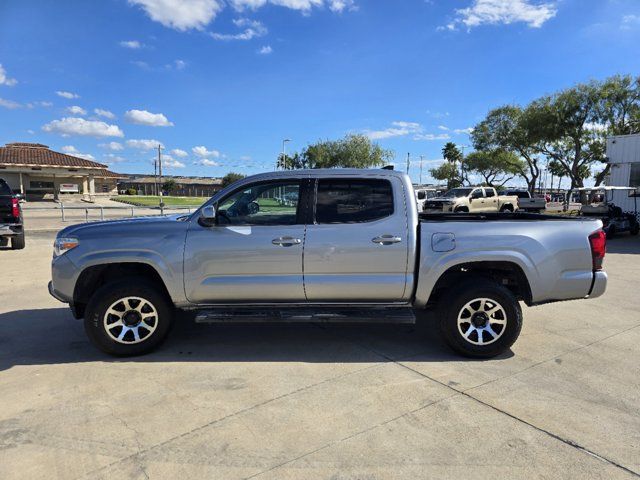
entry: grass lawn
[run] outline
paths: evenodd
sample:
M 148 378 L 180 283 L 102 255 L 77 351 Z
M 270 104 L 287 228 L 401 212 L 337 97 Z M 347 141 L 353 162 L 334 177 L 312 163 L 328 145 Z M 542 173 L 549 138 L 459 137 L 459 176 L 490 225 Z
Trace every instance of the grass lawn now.
M 157 207 L 159 204 L 159 197 L 153 196 L 120 195 L 111 199 L 118 202 L 119 202 L 137 206 L 146 206 Z M 206 201 L 210 197 L 176 197 L 166 196 L 162 198 L 166 206 L 199 206 Z

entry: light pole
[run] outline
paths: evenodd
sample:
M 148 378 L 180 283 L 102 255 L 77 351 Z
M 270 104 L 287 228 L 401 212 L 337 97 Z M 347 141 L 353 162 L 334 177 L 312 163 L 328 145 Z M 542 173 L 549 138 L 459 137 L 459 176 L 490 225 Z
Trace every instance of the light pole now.
M 284 169 L 286 161 L 286 143 L 291 142 L 291 139 L 286 138 L 282 140 L 282 155 L 283 169 Z M 276 171 L 278 168 L 278 162 L 276 165 Z
M 420 155 L 420 167 L 419 180 L 419 184 L 422 185 L 422 181 L 423 165 L 423 160 L 424 156 L 422 155 Z
M 460 165 L 461 171 L 461 180 L 464 185 L 465 175 L 464 163 L 465 157 L 465 153 L 464 155 L 465 148 L 471 148 L 471 146 L 469 145 L 461 145 L 461 167 Z
M 158 158 L 157 162 L 158 162 L 159 185 L 159 204 L 162 216 L 164 213 L 163 191 L 162 184 L 162 158 L 161 154 L 162 146 L 159 144 L 157 148 L 158 150 Z

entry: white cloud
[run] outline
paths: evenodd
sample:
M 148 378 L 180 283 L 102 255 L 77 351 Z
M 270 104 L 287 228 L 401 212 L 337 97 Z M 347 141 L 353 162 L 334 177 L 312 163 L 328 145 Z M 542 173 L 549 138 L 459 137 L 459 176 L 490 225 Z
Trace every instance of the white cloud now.
M 199 165 L 203 166 L 216 167 L 221 165 L 217 162 L 209 159 L 204 159 L 197 161 L 193 162 L 194 165 Z
M 126 112 L 124 117 L 131 123 L 150 126 L 161 127 L 173 126 L 173 123 L 169 121 L 165 115 L 161 113 L 152 113 L 145 110 L 137 110 L 133 109 Z
M 79 106 L 69 106 L 71 107 L 67 107 L 66 111 L 71 114 L 74 115 L 86 115 L 86 110 Z
M 94 108 L 94 113 L 99 116 L 109 119 L 115 119 L 116 116 L 110 111 L 98 108 Z
M 173 149 L 169 152 L 173 155 L 180 158 L 183 158 L 188 156 L 188 152 L 185 151 L 181 149 L 175 148 L 177 149 Z
M 114 141 L 106 143 L 102 143 L 98 145 L 99 147 L 113 151 L 121 151 L 125 148 L 124 147 L 121 143 Z
M 221 155 L 219 151 L 215 150 L 208 150 L 206 147 L 202 146 L 197 146 L 192 148 L 192 152 L 197 156 L 201 158 L 209 158 L 207 157 L 219 158 Z
M 152 20 L 160 23 L 166 27 L 172 28 L 181 31 L 186 31 L 191 29 L 202 30 L 206 25 L 210 23 L 223 8 L 223 4 L 221 0 L 129 0 L 129 4 L 140 6 Z
M 1 63 L 0 65 L 0 85 L 11 86 L 13 86 L 17 84 L 17 80 L 15 78 L 11 78 L 7 75 L 6 71 L 2 65 Z
M 75 146 L 70 145 L 61 147 L 62 152 L 63 152 L 70 155 L 88 160 L 95 160 L 95 158 L 90 154 L 83 153 L 79 152 Z
M 422 126 L 418 123 L 401 121 L 396 121 L 391 123 L 391 127 L 382 130 L 372 131 L 367 130 L 365 133 L 370 139 L 375 140 L 384 139 L 418 133 L 422 130 Z
M 414 136 L 413 139 L 416 140 L 437 141 L 435 140 L 447 140 L 451 138 L 449 134 L 444 133 L 440 134 L 424 133 L 419 133 Z
M 268 45 L 261 47 L 257 52 L 258 54 L 263 55 L 268 55 L 272 53 L 273 51 L 272 47 Z
M 358 10 L 354 0 L 329 0 L 329 9 L 334 12 L 341 12 L 345 10 Z
M 172 66 L 177 70 L 182 70 L 187 67 L 187 62 L 183 60 L 179 59 L 174 60 L 174 61 Z
M 75 99 L 80 98 L 79 95 L 71 92 L 65 91 L 56 91 L 55 93 L 59 96 L 68 99 Z
M 126 159 L 118 155 L 111 153 L 107 154 L 105 154 L 102 156 L 108 159 L 104 162 L 107 164 L 112 164 L 117 163 L 124 162 L 127 160 Z
M 50 133 L 57 133 L 65 136 L 76 135 L 83 136 L 106 137 L 123 137 L 124 135 L 121 129 L 116 125 L 111 125 L 101 121 L 87 120 L 76 117 L 66 117 L 59 120 L 52 121 L 42 127 L 43 131 Z
M 168 168 L 184 168 L 185 164 L 179 161 L 174 159 L 169 155 L 164 155 L 162 158 L 162 166 Z
M 149 150 L 154 149 L 158 147 L 159 144 L 162 148 L 163 146 L 162 142 L 154 139 L 132 139 L 126 141 L 127 146 L 133 148 L 144 150 Z
M 438 129 L 445 131 L 449 131 L 450 129 L 447 127 L 443 125 L 440 125 L 439 124 Z
M 630 30 L 636 27 L 640 27 L 640 15 L 629 14 L 622 17 L 622 21 L 620 27 L 623 30 Z M 1 72 L 0 75 L 1 78 Z
M 217 40 L 229 41 L 234 40 L 239 40 L 243 41 L 250 40 L 257 37 L 261 37 L 267 34 L 268 32 L 267 28 L 260 22 L 255 20 L 251 20 L 246 18 L 239 18 L 232 21 L 239 28 L 243 29 L 242 32 L 234 34 L 230 34 L 210 33 L 211 37 Z
M 53 106 L 53 103 L 48 101 L 35 101 L 27 104 L 28 109 L 29 108 L 42 107 L 49 107 Z
M 341 12 L 345 10 L 357 10 L 355 0 L 228 0 L 232 7 L 239 11 L 246 9 L 250 9 L 255 10 L 268 4 L 275 5 L 308 13 L 313 7 L 326 7 L 335 12 Z
M 21 108 L 22 104 L 19 103 L 11 100 L 7 100 L 2 98 L 0 98 L 0 106 L 6 108 L 10 109 L 14 109 Z
M 472 133 L 474 129 L 471 127 L 467 127 L 469 128 L 459 129 L 454 129 L 454 133 L 457 134 L 470 134 Z
M 137 40 L 131 40 L 127 41 L 120 41 L 119 44 L 121 47 L 131 49 L 139 49 L 143 47 L 144 45 L 140 42 Z
M 532 28 L 539 28 L 547 21 L 555 16 L 558 11 L 554 2 L 541 3 L 530 0 L 473 0 L 472 6 L 456 10 L 456 19 L 444 28 L 454 30 L 457 24 L 464 24 L 468 29 L 487 24 L 491 25 L 508 24 L 521 22 Z

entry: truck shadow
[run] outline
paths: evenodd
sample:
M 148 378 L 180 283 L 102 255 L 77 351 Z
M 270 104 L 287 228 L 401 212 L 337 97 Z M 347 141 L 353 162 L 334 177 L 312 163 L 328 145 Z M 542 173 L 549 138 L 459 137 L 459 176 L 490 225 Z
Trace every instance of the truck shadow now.
M 156 351 L 144 356 L 129 358 L 115 358 L 102 353 L 93 347 L 85 336 L 82 321 L 74 320 L 66 307 L 49 309 L 19 310 L 0 314 L 0 371 L 19 365 L 40 365 L 95 362 L 298 362 L 325 363 L 364 363 L 398 361 L 409 358 L 413 362 L 447 362 L 465 360 L 449 350 L 433 329 L 418 328 L 413 325 L 388 325 L 284 324 L 231 324 L 199 325 L 187 319 L 177 319 L 167 341 Z M 513 353 L 507 352 L 503 358 L 511 357 Z

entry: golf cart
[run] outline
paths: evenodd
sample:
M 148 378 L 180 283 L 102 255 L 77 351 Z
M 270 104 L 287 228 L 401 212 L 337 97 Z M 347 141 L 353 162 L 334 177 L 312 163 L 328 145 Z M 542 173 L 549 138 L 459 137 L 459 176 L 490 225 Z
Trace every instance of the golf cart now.
M 637 195 L 634 195 L 634 213 L 624 213 L 621 208 L 613 203 L 613 192 L 618 191 L 623 191 L 636 194 L 638 190 L 634 187 L 610 186 L 601 186 L 599 187 L 586 187 L 576 188 L 569 191 L 566 198 L 570 199 L 573 193 L 577 193 L 581 200 L 580 216 L 599 217 L 603 223 L 603 228 L 608 238 L 613 237 L 616 233 L 628 232 L 632 235 L 637 235 L 640 231 L 640 226 L 637 215 Z M 565 212 L 568 205 L 565 200 Z

